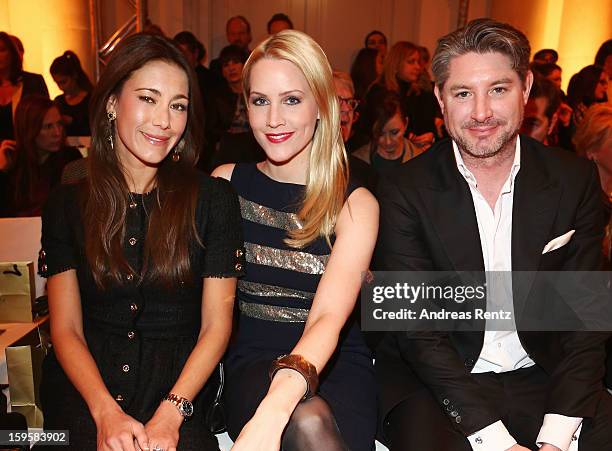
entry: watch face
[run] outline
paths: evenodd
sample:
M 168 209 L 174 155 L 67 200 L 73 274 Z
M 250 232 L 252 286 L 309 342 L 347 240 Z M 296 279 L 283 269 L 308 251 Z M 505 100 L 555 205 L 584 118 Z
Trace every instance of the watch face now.
M 193 407 L 192 403 L 184 399 L 181 403 L 180 409 L 183 414 L 186 418 L 191 417 L 193 413 Z

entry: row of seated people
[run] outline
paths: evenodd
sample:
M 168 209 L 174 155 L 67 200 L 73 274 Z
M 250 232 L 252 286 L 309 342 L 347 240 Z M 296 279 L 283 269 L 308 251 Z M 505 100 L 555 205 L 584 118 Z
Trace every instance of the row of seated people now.
M 377 430 L 392 449 L 466 449 L 499 439 L 499 449 L 527 449 L 539 441 L 548 449 L 567 449 L 573 435 L 584 449 L 602 449 L 609 421 L 597 415 L 609 408 L 600 375 L 601 336 L 582 341 L 568 333 L 572 345 L 552 357 L 532 342 L 519 342 L 518 355 L 534 349 L 517 371 L 496 371 L 479 359 L 468 368 L 487 368 L 474 377 L 461 366 L 461 387 L 437 386 L 448 379 L 436 372 L 453 363 L 453 341 L 442 340 L 444 353 L 430 357 L 433 335 L 406 337 L 389 335 L 376 362 L 393 363 L 393 339 L 419 378 L 405 378 L 398 393 L 394 378 L 381 382 L 381 423 L 377 421 L 376 390 L 370 353 L 351 314 L 378 235 L 381 269 L 396 269 L 442 265 L 442 253 L 432 246 L 429 257 L 417 247 L 402 255 L 406 242 L 431 246 L 435 230 L 409 221 L 426 221 L 428 211 L 414 196 L 419 184 L 447 169 L 452 141 L 442 140 L 430 149 L 417 149 L 404 134 L 410 120 L 397 93 L 385 92 L 376 113 L 371 115 L 373 137 L 354 158 L 384 170 L 378 195 L 382 211 L 379 235 L 377 201 L 368 191 L 348 180 L 340 134 L 349 139 L 355 111 L 349 79 L 333 75 L 322 50 L 310 37 L 298 32 L 281 32 L 260 45 L 244 69 L 244 90 L 250 106 L 249 124 L 266 157 L 260 164 L 223 165 L 209 178 L 193 170 L 199 150 L 198 101 L 188 87 L 195 82 L 188 64 L 169 41 L 148 34 L 129 37 L 112 57 L 92 97 L 93 141 L 86 180 L 64 185 L 52 195 L 44 209 L 41 270 L 47 276 L 55 351 L 47 360 L 42 389 L 47 428 L 72 429 L 75 450 L 96 446 L 96 430 L 103 449 L 129 449 L 135 439 L 141 448 L 215 449 L 214 437 L 202 426 L 212 387 L 198 394 L 225 349 L 231 328 L 232 299 L 238 276 L 239 325 L 226 357 L 228 426 L 237 450 L 258 448 L 370 450 Z M 466 128 L 444 82 L 437 75 L 446 126 L 456 146 L 453 170 L 465 178 L 478 214 L 496 201 L 477 196 L 487 191 L 469 180 L 483 175 L 475 161 L 494 158 L 499 151 L 514 156 L 486 169 L 502 181 L 521 164 L 520 176 L 544 164 L 564 189 L 573 184 L 578 193 L 565 195 L 559 228 L 574 227 L 577 237 L 565 249 L 545 257 L 551 268 L 580 264 L 579 270 L 597 269 L 604 229 L 601 191 L 609 192 L 609 110 L 597 105 L 586 112 L 584 121 L 590 128 L 580 146 L 597 167 L 518 135 L 522 105 L 532 80 L 527 68 L 529 45 L 520 31 L 481 19 L 452 34 L 512 33 L 521 51 L 520 72 L 508 62 L 511 48 L 484 56 L 469 48 L 455 57 L 465 72 L 447 74 L 474 82 L 473 71 L 504 71 L 508 80 L 496 94 L 507 96 L 502 111 L 471 112 L 473 124 Z M 530 387 L 541 393 L 568 381 L 565 373 L 552 382 L 548 373 L 557 365 L 569 372 L 568 359 L 588 376 L 589 388 L 573 382 L 571 397 L 581 408 L 557 398 L 551 402 L 516 388 Z M 502 380 L 504 399 L 517 398 L 500 419 L 490 407 Z M 415 411 L 429 412 L 437 433 L 419 435 Z M 513 423 L 525 401 L 539 402 L 526 424 Z M 444 214 L 459 213 L 446 227 L 461 227 L 468 210 L 446 204 Z M 430 382 L 438 400 L 420 388 L 403 398 L 409 379 L 419 387 Z M 402 161 L 408 151 L 411 160 L 393 170 L 380 164 L 379 158 Z M 473 401 L 479 390 L 493 396 L 486 401 Z M 483 259 L 485 268 L 494 261 L 482 245 Z M 498 202 L 508 202 L 501 184 L 497 188 Z M 306 73 L 304 61 L 318 65 L 315 73 Z M 139 55 L 128 65 L 117 63 L 128 55 Z M 197 415 L 199 422 L 182 423 L 183 417 Z M 541 344 L 557 346 L 540 333 Z M 333 117 L 340 96 L 340 117 Z M 512 122 L 508 136 L 501 128 Z M 413 445 L 416 437 L 427 445 Z M 581 224 L 583 216 L 594 222 Z

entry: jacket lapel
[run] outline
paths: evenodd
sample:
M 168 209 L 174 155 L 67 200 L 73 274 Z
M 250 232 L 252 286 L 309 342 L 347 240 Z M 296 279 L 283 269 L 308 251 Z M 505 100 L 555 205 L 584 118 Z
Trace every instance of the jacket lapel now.
M 522 136 L 521 143 L 521 168 L 516 178 L 513 205 L 512 232 L 512 270 L 517 271 L 534 271 L 538 269 L 543 250 L 549 237 L 561 196 L 561 188 L 551 178 L 549 173 L 538 159 L 537 155 L 527 139 Z
M 423 187 L 419 190 L 433 227 L 440 240 L 443 249 L 451 263 L 453 270 L 462 271 L 484 271 L 484 265 L 476 215 L 471 194 L 468 185 L 457 169 L 450 139 L 439 144 L 444 147 L 438 151 L 438 156 L 430 185 Z
M 515 180 L 515 190 L 513 203 L 512 236 L 511 250 L 512 254 L 513 286 L 513 294 L 517 327 L 521 328 L 521 320 L 535 276 L 538 269 L 543 249 L 551 235 L 551 230 L 559 205 L 561 194 L 561 189 L 537 157 L 537 153 L 527 138 L 521 136 L 521 168 Z

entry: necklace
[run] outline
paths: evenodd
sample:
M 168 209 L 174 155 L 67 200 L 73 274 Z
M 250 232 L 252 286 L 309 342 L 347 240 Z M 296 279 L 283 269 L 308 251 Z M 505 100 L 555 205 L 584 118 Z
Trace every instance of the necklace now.
M 133 209 L 137 207 L 137 204 L 131 192 L 128 189 L 128 194 L 130 199 L 129 208 Z

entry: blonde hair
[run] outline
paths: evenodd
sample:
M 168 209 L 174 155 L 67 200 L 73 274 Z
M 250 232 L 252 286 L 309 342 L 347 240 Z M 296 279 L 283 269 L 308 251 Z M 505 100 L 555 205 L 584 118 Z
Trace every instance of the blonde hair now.
M 341 134 L 339 104 L 336 96 L 331 67 L 323 50 L 310 36 L 295 30 L 283 30 L 267 39 L 254 49 L 244 66 L 243 73 L 243 92 L 247 100 L 250 93 L 250 76 L 253 66 L 263 58 L 286 60 L 294 64 L 304 76 L 318 106 L 319 118 L 313 137 L 307 173 L 305 194 L 298 215 L 302 223 L 302 227 L 290 231 L 286 243 L 293 248 L 302 248 L 321 236 L 329 243 L 339 214 L 344 204 L 348 182 L 348 167 L 347 158 Z
M 398 41 L 393 46 L 385 58 L 383 69 L 379 79 L 379 83 L 384 85 L 389 90 L 399 93 L 399 85 L 397 77 L 398 72 L 401 65 L 408 57 L 414 53 L 419 53 L 419 48 L 413 43 L 406 41 Z
M 573 138 L 573 142 L 576 148 L 577 153 L 587 157 L 590 152 L 602 150 L 608 152 L 612 149 L 604 149 L 601 147 L 608 139 L 612 138 L 612 106 L 605 104 L 596 104 L 588 108 L 583 119 L 580 123 Z

